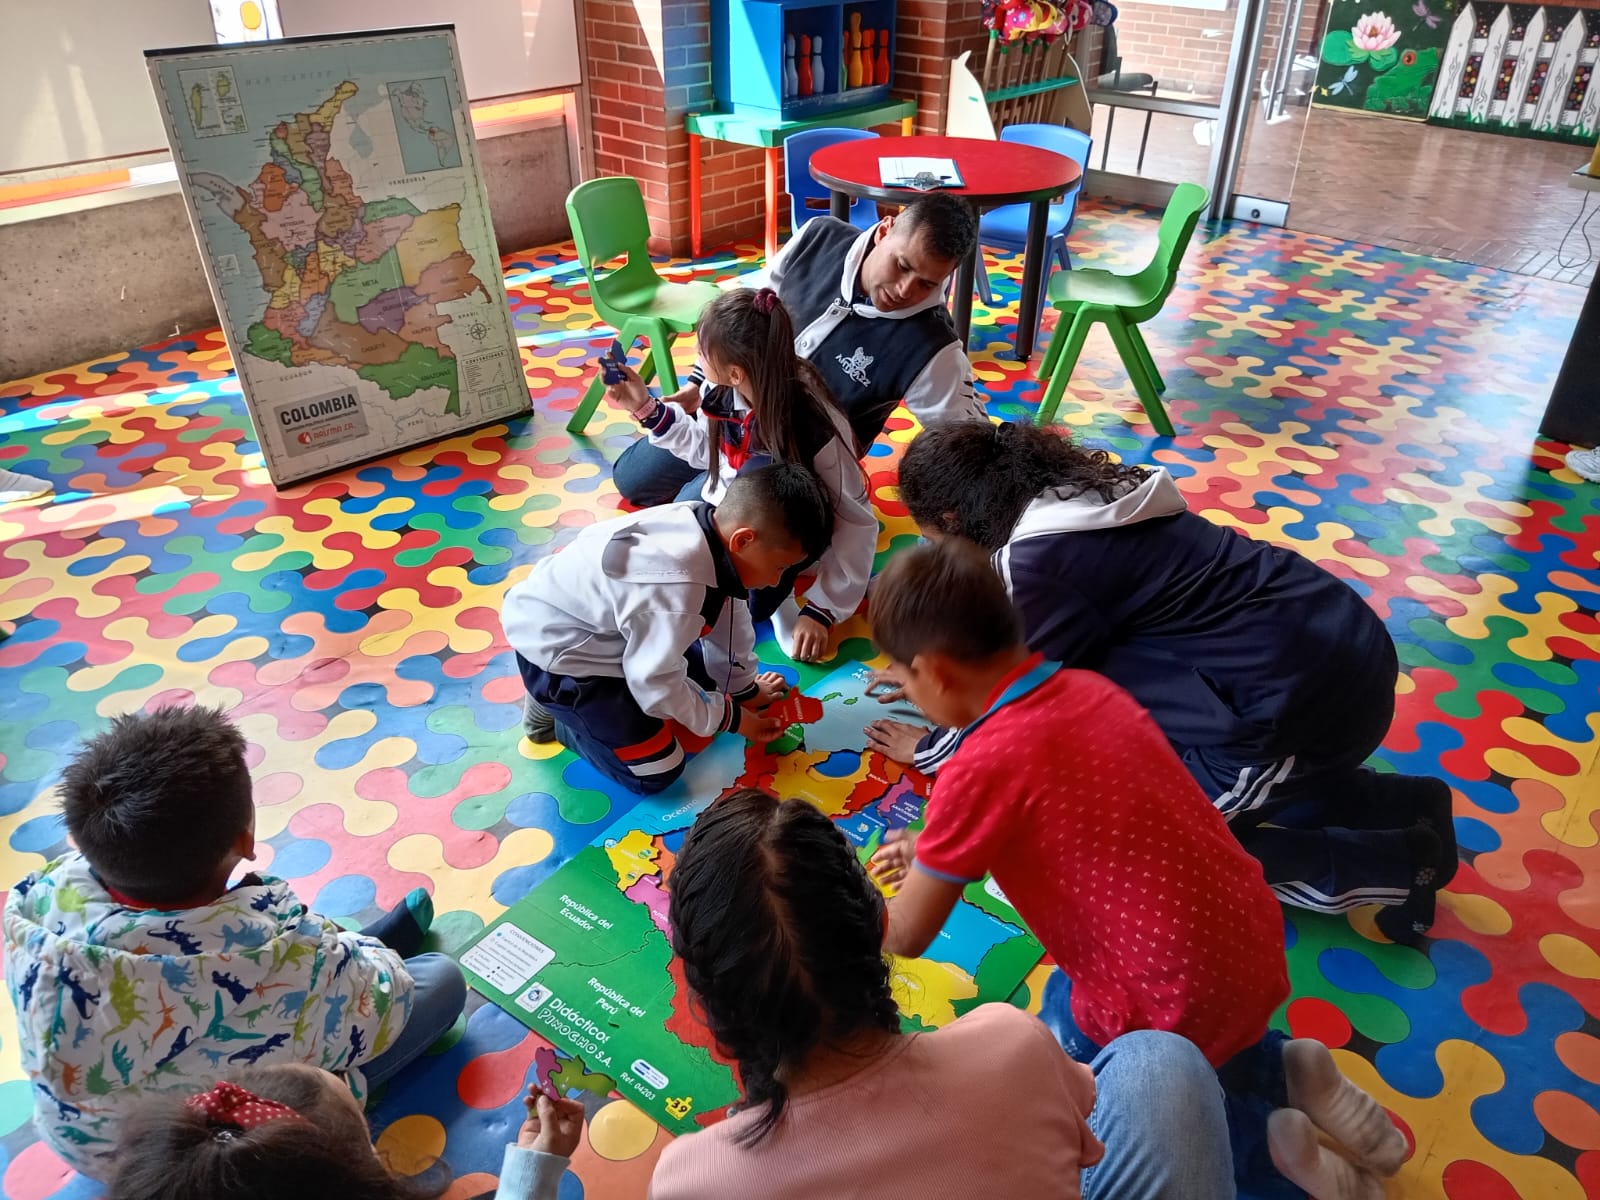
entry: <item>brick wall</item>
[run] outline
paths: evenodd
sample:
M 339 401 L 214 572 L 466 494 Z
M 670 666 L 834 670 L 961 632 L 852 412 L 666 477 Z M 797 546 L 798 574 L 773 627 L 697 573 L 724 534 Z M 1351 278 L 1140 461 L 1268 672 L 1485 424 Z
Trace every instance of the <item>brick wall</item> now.
M 652 250 L 685 250 L 689 229 L 687 205 L 682 201 L 687 189 L 687 144 L 683 114 L 711 106 L 709 55 L 709 0 L 586 0 L 584 24 L 596 172 L 602 175 L 630 174 L 639 180 L 653 232 Z
M 713 109 L 710 63 L 710 0 L 585 0 L 584 36 L 586 40 L 596 169 L 601 175 L 630 174 L 638 178 L 652 224 L 652 251 L 688 252 L 690 223 L 686 113 Z M 949 59 L 965 49 L 983 50 L 988 36 L 979 23 L 982 0 L 899 0 L 894 94 L 915 97 L 919 104 L 917 132 L 942 132 Z M 706 245 L 760 239 L 764 215 L 764 155 L 760 149 L 702 141 L 702 221 Z M 897 125 L 878 129 L 887 137 L 898 133 Z M 780 192 L 779 202 L 786 216 L 788 199 Z
M 1155 75 L 1164 92 L 1187 91 L 1208 99 L 1220 96 L 1232 44 L 1237 8 L 1233 1 L 1225 11 L 1203 10 L 1137 1 L 1120 5 L 1116 29 L 1124 71 Z M 1255 73 L 1257 82 L 1272 63 L 1290 0 L 1270 0 L 1263 34 L 1262 57 Z M 1313 2 L 1304 4 L 1295 50 L 1316 53 L 1325 4 Z
M 1120 5 L 1116 27 L 1118 46 L 1124 72 L 1155 75 L 1164 92 L 1188 91 L 1210 99 L 1220 95 L 1230 51 L 1236 10 L 1232 3 L 1227 11 L 1203 10 L 1140 2 Z

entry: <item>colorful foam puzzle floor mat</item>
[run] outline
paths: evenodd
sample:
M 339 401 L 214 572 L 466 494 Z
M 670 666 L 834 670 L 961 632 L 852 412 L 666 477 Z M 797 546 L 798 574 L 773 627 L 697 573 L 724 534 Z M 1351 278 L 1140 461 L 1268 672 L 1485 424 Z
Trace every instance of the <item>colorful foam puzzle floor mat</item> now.
M 1300 550 L 1350 582 L 1388 622 L 1404 663 L 1397 719 L 1380 757 L 1399 770 L 1443 773 L 1453 785 L 1464 866 L 1445 896 L 1431 938 L 1417 949 L 1387 944 L 1364 911 L 1343 919 L 1286 910 L 1294 994 L 1279 1023 L 1332 1045 L 1344 1070 L 1388 1106 L 1415 1146 L 1390 1195 L 1458 1200 L 1600 1196 L 1600 715 L 1600 490 L 1562 466 L 1563 446 L 1535 441 L 1537 421 L 1582 297 L 1576 288 L 1283 231 L 1224 224 L 1197 241 L 1166 310 L 1148 328 L 1179 436 L 1154 437 L 1109 342 L 1092 335 L 1058 419 L 1088 444 L 1171 470 L 1193 509 L 1216 521 Z M 50 479 L 54 495 L 0 509 L 0 618 L 17 627 L 0 647 L 0 877 L 10 883 L 65 846 L 51 788 L 74 743 L 119 711 L 198 698 L 230 707 L 252 743 L 262 868 L 287 879 L 315 910 L 358 924 L 420 884 L 434 889 L 441 946 L 454 951 L 631 805 L 558 750 L 520 743 L 520 686 L 496 621 L 500 596 L 532 563 L 617 506 L 608 465 L 634 436 L 626 417 L 602 410 L 583 439 L 563 430 L 610 332 L 598 326 L 569 244 L 506 260 L 508 286 L 536 411 L 525 418 L 278 492 L 269 486 L 220 333 L 211 330 L 0 387 L 0 465 Z M 667 1135 L 507 1014 L 475 998 L 458 1030 L 380 1099 L 372 1118 L 393 1165 L 414 1171 L 441 1154 L 456 1172 L 456 1200 L 489 1193 L 530 1071 L 585 1099 L 591 1119 L 562 1200 L 639 1198 Z M 31 1135 L 9 1001 L 0 1001 L 0 1182 L 6 1200 L 84 1200 L 98 1193 Z M 993 262 L 1001 306 L 976 309 L 971 357 L 995 417 L 1031 418 L 1042 388 L 1009 353 L 1019 263 Z M 1148 213 L 1086 206 L 1073 231 L 1072 254 L 1083 265 L 1136 265 L 1154 242 Z M 915 536 L 893 489 L 896 457 L 915 429 L 901 413 L 866 460 L 886 553 Z M 663 267 L 710 278 L 750 269 L 751 247 Z M 860 619 L 843 629 L 838 662 L 871 654 Z

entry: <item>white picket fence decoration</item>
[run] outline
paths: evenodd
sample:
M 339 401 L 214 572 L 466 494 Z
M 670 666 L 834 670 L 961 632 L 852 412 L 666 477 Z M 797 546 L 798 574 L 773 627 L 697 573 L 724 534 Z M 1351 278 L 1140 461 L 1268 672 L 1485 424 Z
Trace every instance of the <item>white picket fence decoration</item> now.
M 1539 8 L 1527 23 L 1522 39 L 1511 39 L 1510 6 L 1504 6 L 1485 37 L 1476 37 L 1477 15 L 1470 0 L 1458 14 L 1446 46 L 1429 109 L 1430 119 L 1464 118 L 1474 123 L 1593 137 L 1600 128 L 1600 84 L 1593 78 L 1597 60 L 1597 50 L 1585 46 L 1587 31 L 1582 10 Z M 1567 111 L 1566 100 L 1581 65 L 1591 68 L 1577 113 Z M 1547 62 L 1547 71 L 1537 102 L 1529 103 L 1526 97 L 1540 61 Z M 1516 60 L 1505 99 L 1494 98 L 1504 60 Z M 1475 58 L 1479 62 L 1478 77 L 1470 96 L 1460 95 L 1468 67 Z M 1545 43 L 1545 31 L 1564 21 L 1563 34 L 1553 43 Z

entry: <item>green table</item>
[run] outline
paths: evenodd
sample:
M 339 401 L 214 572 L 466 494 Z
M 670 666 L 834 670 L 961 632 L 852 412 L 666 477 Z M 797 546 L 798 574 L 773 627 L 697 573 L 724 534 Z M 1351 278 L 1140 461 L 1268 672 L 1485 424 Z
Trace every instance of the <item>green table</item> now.
M 777 251 L 778 180 L 782 143 L 791 134 L 819 128 L 843 127 L 860 129 L 900 120 L 902 133 L 909 136 L 917 107 L 916 100 L 893 100 L 860 108 L 842 109 L 802 120 L 784 121 L 734 113 L 691 113 L 686 116 L 689 146 L 692 253 L 697 256 L 702 252 L 701 187 L 701 138 L 763 148 L 765 160 L 765 191 L 766 195 L 765 250 L 769 260 Z

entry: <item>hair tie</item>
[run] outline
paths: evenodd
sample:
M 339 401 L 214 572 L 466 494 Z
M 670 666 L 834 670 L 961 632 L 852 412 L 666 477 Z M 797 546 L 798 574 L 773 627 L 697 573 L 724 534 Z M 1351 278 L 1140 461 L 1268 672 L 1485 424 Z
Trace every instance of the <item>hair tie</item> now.
M 761 287 L 755 294 L 753 302 L 754 309 L 759 313 L 765 316 L 771 314 L 778 301 L 777 293 L 769 287 Z
M 260 1097 L 242 1087 L 229 1082 L 219 1082 L 208 1091 L 191 1095 L 185 1102 L 187 1106 L 204 1112 L 210 1122 L 246 1131 L 276 1120 L 303 1120 L 297 1111 L 287 1105 Z

